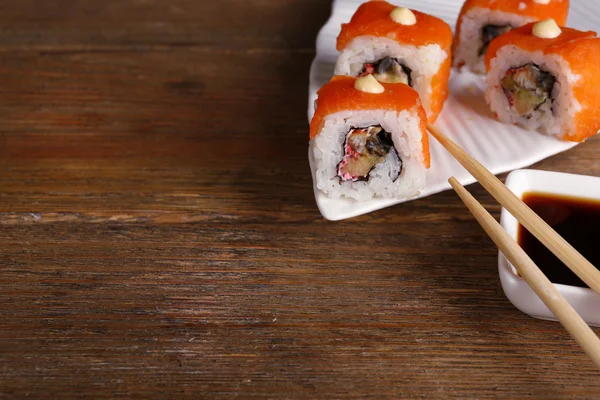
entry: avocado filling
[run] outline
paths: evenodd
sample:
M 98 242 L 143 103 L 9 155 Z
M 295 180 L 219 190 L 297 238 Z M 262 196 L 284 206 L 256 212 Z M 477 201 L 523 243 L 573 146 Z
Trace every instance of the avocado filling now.
M 341 181 L 364 181 L 368 180 L 370 172 L 379 164 L 384 161 L 392 150 L 396 160 L 391 177 L 394 182 L 397 179 L 402 169 L 402 162 L 397 153 L 392 140 L 391 134 L 383 129 L 380 125 L 363 128 L 352 128 L 347 135 L 344 145 L 344 156 L 341 162 L 337 165 L 338 175 Z
M 514 29 L 511 25 L 487 25 L 482 28 L 482 46 L 479 51 L 479 56 L 484 56 L 487 52 L 489 45 L 493 39 L 497 37 Z
M 531 64 L 527 64 L 523 66 L 509 69 L 502 80 L 501 85 L 511 107 L 515 112 L 519 116 L 531 117 L 532 112 L 536 110 L 545 103 L 552 101 L 552 92 L 556 80 L 553 75 L 540 69 L 537 65 Z
M 403 83 L 411 86 L 411 70 L 395 58 L 387 57 L 373 63 L 365 63 L 358 77 L 363 77 L 372 74 L 378 81 L 386 83 Z

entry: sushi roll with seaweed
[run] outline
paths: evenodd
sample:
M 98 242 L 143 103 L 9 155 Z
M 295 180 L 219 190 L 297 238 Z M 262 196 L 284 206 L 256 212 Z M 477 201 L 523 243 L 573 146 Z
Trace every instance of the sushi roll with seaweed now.
M 405 84 L 380 83 L 371 75 L 361 78 L 337 76 L 319 90 L 315 113 L 310 124 L 310 149 L 316 172 L 316 187 L 331 198 L 344 197 L 362 201 L 377 197 L 401 199 L 417 196 L 426 184 L 426 175 L 430 165 L 429 143 L 426 128 L 427 118 L 416 91 Z
M 505 34 L 491 42 L 485 61 L 488 75 L 487 80 L 486 100 L 493 111 L 501 121 L 514 124 L 568 141 L 580 142 L 600 131 L 600 75 L 597 70 L 600 60 L 600 41 L 595 32 L 584 32 L 573 29 L 559 27 L 554 20 L 549 20 L 529 24 Z
M 456 34 L 454 44 L 454 65 L 458 67 L 466 66 L 474 72 L 485 74 L 484 59 L 491 41 L 502 34 L 529 23 L 552 18 L 560 25 L 566 24 L 569 8 L 569 0 L 466 0 L 458 17 Z
M 403 83 L 409 85 L 419 93 L 430 123 L 436 120 L 448 96 L 448 81 L 450 74 L 451 60 L 452 31 L 449 25 L 440 19 L 417 11 L 395 6 L 384 1 L 371 1 L 363 4 L 357 9 L 350 22 L 343 25 L 337 40 L 337 48 L 341 53 L 336 63 L 335 74 L 360 77 L 372 74 L 378 81 L 388 83 Z

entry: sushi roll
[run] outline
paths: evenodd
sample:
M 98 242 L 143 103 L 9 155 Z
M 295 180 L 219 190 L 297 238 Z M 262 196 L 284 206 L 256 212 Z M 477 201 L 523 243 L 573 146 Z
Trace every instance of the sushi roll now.
M 359 77 L 372 74 L 381 82 L 407 84 L 418 92 L 430 122 L 435 122 L 448 96 L 448 81 L 450 74 L 451 60 L 452 31 L 449 25 L 440 19 L 417 11 L 397 7 L 384 1 L 369 1 L 359 7 L 349 23 L 343 25 L 337 40 L 337 48 L 341 53 L 336 63 L 335 74 Z
M 413 197 L 419 194 L 426 184 L 426 173 L 430 166 L 429 144 L 426 129 L 426 115 L 416 91 L 404 84 L 379 83 L 372 75 L 360 78 L 337 76 L 319 90 L 315 113 L 310 125 L 310 148 L 316 172 L 316 187 L 331 198 L 344 197 L 362 201 L 377 197 L 400 199 Z
M 511 123 L 565 140 L 579 142 L 597 133 L 600 128 L 600 75 L 597 71 L 597 67 L 600 63 L 600 41 L 595 32 L 584 32 L 568 28 L 560 28 L 554 20 L 547 20 L 517 28 L 491 42 L 485 61 L 488 75 L 487 80 L 486 100 L 500 121 Z
M 502 34 L 529 23 L 552 18 L 561 26 L 566 24 L 569 7 L 569 0 L 467 0 L 464 4 L 458 18 L 454 47 L 454 65 L 458 67 L 466 66 L 474 72 L 481 74 L 485 74 L 484 59 L 491 41 Z

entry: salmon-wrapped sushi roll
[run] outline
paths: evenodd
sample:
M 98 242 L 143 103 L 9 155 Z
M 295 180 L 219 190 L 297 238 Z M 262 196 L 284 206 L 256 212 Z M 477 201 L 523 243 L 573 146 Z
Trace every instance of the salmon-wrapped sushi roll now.
M 489 44 L 492 40 L 504 33 L 529 23 L 552 18 L 561 26 L 566 24 L 569 8 L 569 0 L 467 0 L 464 4 L 458 18 L 456 27 L 457 29 L 454 44 L 454 65 L 458 67 L 465 65 L 477 73 L 485 74 L 484 60 Z
M 335 68 L 335 74 L 359 77 L 372 74 L 381 82 L 406 84 L 412 87 L 419 93 L 430 122 L 436 121 L 448 96 L 448 80 L 450 75 L 451 61 L 452 31 L 448 24 L 438 18 L 416 11 L 398 7 L 383 1 L 371 1 L 361 5 L 348 23 L 343 25 L 337 40 L 337 49 L 341 52 Z
M 429 144 L 426 129 L 426 115 L 416 91 L 404 84 L 379 83 L 372 75 L 360 78 L 337 76 L 318 91 L 315 114 L 310 125 L 310 147 L 316 171 L 316 186 L 331 198 L 345 197 L 362 201 L 377 197 L 401 199 L 417 196 L 426 184 L 426 173 L 430 166 Z
M 597 69 L 600 64 L 600 41 L 595 32 L 584 32 L 568 28 L 561 28 L 552 20 L 546 20 L 516 29 L 492 41 L 485 62 L 488 73 L 487 80 L 486 100 L 501 121 L 517 124 L 527 129 L 534 130 L 566 140 L 578 142 L 596 134 L 600 128 L 600 75 Z

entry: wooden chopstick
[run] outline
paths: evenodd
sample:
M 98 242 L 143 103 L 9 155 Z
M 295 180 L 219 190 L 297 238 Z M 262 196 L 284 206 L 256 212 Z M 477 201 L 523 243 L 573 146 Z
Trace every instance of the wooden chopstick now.
M 473 175 L 485 189 L 529 231 L 594 291 L 600 295 L 600 271 L 596 268 L 521 200 L 487 169 L 431 124 L 427 124 L 429 131 L 469 173 Z
M 590 357 L 599 368 L 600 366 L 600 340 L 591 329 L 554 286 L 519 245 L 510 236 L 501 226 L 469 192 L 452 176 L 448 181 L 473 215 L 498 247 L 540 298 L 553 313 L 576 341 Z

